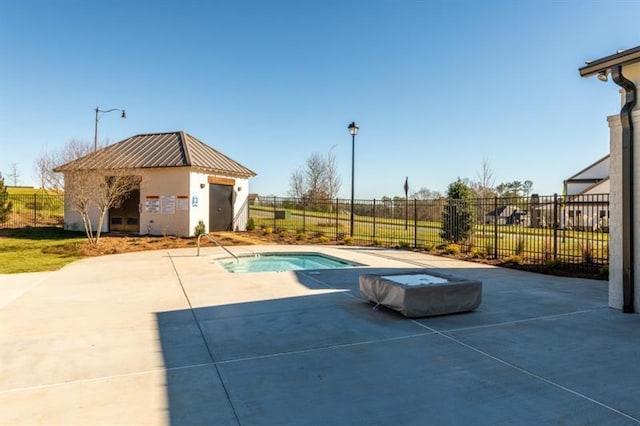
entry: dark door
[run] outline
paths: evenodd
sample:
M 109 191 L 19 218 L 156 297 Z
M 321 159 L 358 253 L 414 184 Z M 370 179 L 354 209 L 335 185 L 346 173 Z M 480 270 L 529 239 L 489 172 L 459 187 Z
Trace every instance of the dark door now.
M 210 227 L 209 231 L 223 231 L 232 230 L 233 202 L 233 186 L 217 184 L 210 184 L 209 199 L 210 199 L 209 210 L 209 221 Z
M 139 206 L 140 198 L 140 194 L 139 190 L 135 190 L 130 193 L 129 198 L 125 200 L 121 207 L 109 209 L 109 219 L 109 231 L 114 232 L 139 233 L 140 229 L 139 225 L 140 215 Z

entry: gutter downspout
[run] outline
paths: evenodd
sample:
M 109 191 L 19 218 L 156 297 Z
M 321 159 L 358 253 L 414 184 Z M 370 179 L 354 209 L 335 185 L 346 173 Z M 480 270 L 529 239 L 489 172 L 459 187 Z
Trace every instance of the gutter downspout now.
M 632 117 L 632 112 L 637 102 L 637 89 L 633 82 L 622 76 L 622 65 L 616 65 L 611 68 L 611 74 L 613 81 L 625 91 L 625 103 L 621 110 L 620 115 L 622 127 L 622 224 L 623 266 L 623 305 L 622 312 L 627 313 L 634 313 L 634 213 L 633 158 L 634 128 Z

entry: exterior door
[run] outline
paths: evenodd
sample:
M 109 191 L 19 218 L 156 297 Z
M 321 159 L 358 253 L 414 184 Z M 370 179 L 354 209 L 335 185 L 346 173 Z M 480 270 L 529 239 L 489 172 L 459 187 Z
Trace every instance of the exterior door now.
M 210 228 L 209 231 L 225 231 L 232 230 L 233 210 L 233 186 L 211 183 L 209 193 L 209 224 Z
M 139 190 L 133 190 L 128 198 L 119 208 L 113 208 L 109 210 L 109 231 L 112 232 L 139 233 L 140 229 L 139 223 L 140 219 L 139 202 L 140 204 L 140 194 Z

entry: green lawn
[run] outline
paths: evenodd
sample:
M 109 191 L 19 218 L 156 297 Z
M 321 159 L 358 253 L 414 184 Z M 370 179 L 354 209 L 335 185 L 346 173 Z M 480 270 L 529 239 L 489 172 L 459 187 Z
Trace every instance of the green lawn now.
M 79 248 L 87 239 L 82 234 L 65 231 L 59 228 L 27 228 L 22 229 L 4 230 L 0 234 L 0 274 L 47 271 L 59 269 L 65 265 L 83 257 L 79 252 Z

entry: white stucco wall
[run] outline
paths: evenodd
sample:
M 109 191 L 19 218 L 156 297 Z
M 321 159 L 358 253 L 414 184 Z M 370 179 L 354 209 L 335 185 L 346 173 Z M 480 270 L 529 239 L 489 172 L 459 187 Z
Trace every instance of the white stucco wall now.
M 138 169 L 132 170 L 131 174 L 141 176 L 139 213 L 140 211 L 140 235 L 172 235 L 186 237 L 194 235 L 198 222 L 202 220 L 205 225 L 205 229 L 209 232 L 209 177 L 217 177 L 234 180 L 233 190 L 235 194 L 235 199 L 233 215 L 234 221 L 233 230 L 246 230 L 247 215 L 240 212 L 247 208 L 246 203 L 249 192 L 249 181 L 245 178 L 237 178 L 221 175 L 212 174 L 183 167 L 176 168 Z M 65 201 L 65 229 L 83 231 L 82 217 L 72 209 L 71 203 Z M 99 213 L 96 209 L 91 216 L 94 229 L 97 225 Z M 102 228 L 103 233 L 109 230 L 107 217 Z
M 610 263 L 609 268 L 609 306 L 618 309 L 622 309 L 623 303 L 622 268 L 622 173 L 622 129 L 619 115 L 607 117 L 610 130 L 610 152 L 611 156 L 610 171 L 610 231 L 609 254 Z M 640 183 L 640 109 L 637 105 L 632 115 L 634 126 L 634 156 L 633 160 L 634 168 L 634 241 L 635 251 L 633 260 L 635 273 L 634 281 L 635 291 L 634 296 L 636 312 L 640 312 Z M 640 88 L 640 67 L 637 67 L 636 85 Z M 627 76 L 626 69 L 622 73 Z
M 235 196 L 235 202 L 233 206 L 233 230 L 237 230 L 242 231 L 246 230 L 247 214 L 241 214 L 242 209 L 247 209 L 246 203 L 248 198 L 249 190 L 249 180 L 244 178 L 231 177 L 222 175 L 206 173 L 207 172 L 192 171 L 190 178 L 190 189 L 191 193 L 190 208 L 190 228 L 193 232 L 199 221 L 203 221 L 207 233 L 210 229 L 209 218 L 209 177 L 217 177 L 235 180 L 233 189 Z M 194 200 L 193 196 L 198 197 Z

